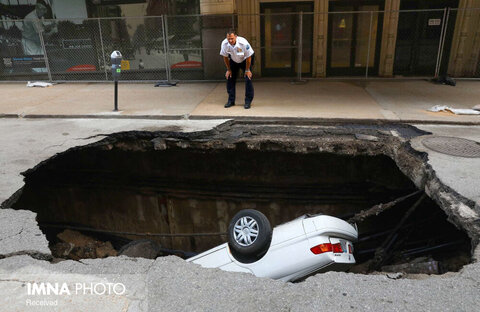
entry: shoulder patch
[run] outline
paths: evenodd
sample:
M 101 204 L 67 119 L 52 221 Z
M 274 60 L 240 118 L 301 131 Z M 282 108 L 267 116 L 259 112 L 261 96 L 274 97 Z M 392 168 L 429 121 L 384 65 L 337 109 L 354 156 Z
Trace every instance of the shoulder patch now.
M 249 50 L 250 49 L 250 45 L 247 44 L 246 46 L 246 50 Z

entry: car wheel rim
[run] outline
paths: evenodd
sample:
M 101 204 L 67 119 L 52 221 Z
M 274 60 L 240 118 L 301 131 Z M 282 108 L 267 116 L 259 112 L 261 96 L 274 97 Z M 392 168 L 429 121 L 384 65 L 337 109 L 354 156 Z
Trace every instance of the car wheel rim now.
M 259 230 L 257 221 L 250 217 L 246 216 L 241 218 L 235 223 L 234 228 L 234 238 L 237 243 L 242 246 L 249 246 L 253 244 L 258 236 Z

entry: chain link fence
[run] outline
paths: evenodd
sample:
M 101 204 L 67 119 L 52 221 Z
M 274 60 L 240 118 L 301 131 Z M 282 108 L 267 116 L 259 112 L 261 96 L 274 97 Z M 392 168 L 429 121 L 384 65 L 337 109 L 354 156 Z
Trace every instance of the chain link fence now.
M 107 79 L 111 79 L 110 66 L 110 54 L 115 50 L 121 51 L 123 58 L 121 80 L 135 81 L 136 80 L 167 80 L 168 55 L 166 48 L 166 42 L 164 21 L 164 17 L 142 17 L 140 18 L 101 19 L 100 24 L 102 32 L 104 51 L 107 69 L 106 74 Z
M 265 13 L 253 15 L 191 15 L 171 16 L 38 20 L 5 20 L 0 22 L 0 41 L 1 47 L 0 80 L 101 81 L 111 80 L 110 53 L 118 49 L 123 55 L 121 81 L 159 81 L 163 80 L 188 81 L 210 81 L 224 79 L 225 67 L 219 54 L 220 44 L 229 28 L 237 28 L 245 31 L 255 53 L 255 69 L 263 77 L 292 77 L 300 81 L 305 78 L 326 77 L 352 77 L 356 78 L 385 77 L 436 77 L 444 75 L 480 79 L 480 9 L 439 9 L 429 10 L 381 11 L 377 10 L 332 12 L 318 14 L 301 12 L 275 13 Z
M 170 78 L 173 80 L 213 80 L 221 78 L 225 71 L 225 67 L 219 56 L 220 47 L 220 43 L 225 37 L 226 32 L 231 28 L 235 28 L 237 16 L 233 15 L 194 15 L 190 16 L 166 16 L 166 26 L 168 30 L 168 40 L 167 47 L 169 58 Z
M 437 76 L 440 59 L 441 45 L 444 34 L 446 17 L 444 8 L 437 10 L 422 10 L 402 11 L 398 12 L 398 27 L 396 41 L 394 65 L 393 71 L 394 75 L 405 76 L 412 76 L 433 77 Z
M 101 39 L 96 21 L 92 20 L 50 20 L 42 23 L 43 28 L 39 35 L 43 40 L 44 55 L 46 59 L 51 79 L 55 81 L 64 80 L 98 80 L 105 79 L 104 70 L 105 66 L 102 58 Z

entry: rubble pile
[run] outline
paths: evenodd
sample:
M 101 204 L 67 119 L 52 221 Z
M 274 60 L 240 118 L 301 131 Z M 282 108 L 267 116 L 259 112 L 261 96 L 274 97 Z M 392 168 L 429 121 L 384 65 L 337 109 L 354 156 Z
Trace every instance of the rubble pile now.
M 59 242 L 54 245 L 51 249 L 54 257 L 76 260 L 88 258 L 105 258 L 111 256 L 117 256 L 117 251 L 115 250 L 110 242 L 105 242 L 99 241 L 91 237 L 84 235 L 77 231 L 67 229 L 57 235 Z

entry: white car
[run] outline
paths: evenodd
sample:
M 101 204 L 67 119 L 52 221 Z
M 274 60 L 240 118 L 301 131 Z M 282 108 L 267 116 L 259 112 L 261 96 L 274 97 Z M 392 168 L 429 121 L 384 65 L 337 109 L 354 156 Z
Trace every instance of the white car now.
M 325 215 L 305 215 L 289 222 L 275 227 L 272 232 L 268 219 L 258 210 L 246 209 L 236 214 L 229 225 L 228 234 L 228 242 L 186 260 L 208 268 L 219 268 L 226 271 L 241 272 L 247 272 L 259 277 L 266 277 L 288 281 L 295 281 L 317 272 L 346 270 L 355 263 L 353 252 L 353 243 L 358 237 L 358 231 L 356 225 L 352 225 L 340 219 Z

